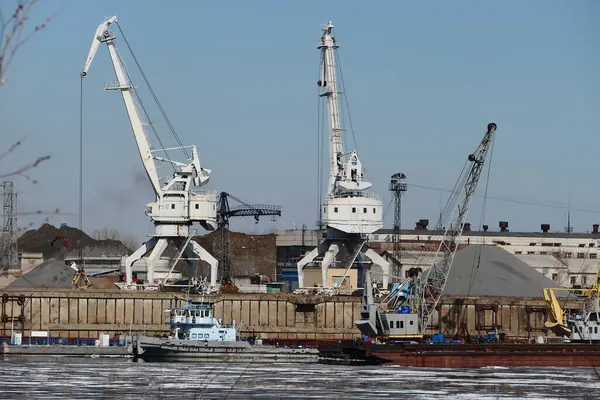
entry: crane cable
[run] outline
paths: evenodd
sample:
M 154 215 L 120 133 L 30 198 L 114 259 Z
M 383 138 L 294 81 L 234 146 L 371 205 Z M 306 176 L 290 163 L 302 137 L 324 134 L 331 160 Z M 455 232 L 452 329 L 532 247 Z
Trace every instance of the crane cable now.
M 318 215 L 318 222 L 320 229 L 323 225 L 323 192 L 324 154 L 324 120 L 325 114 L 323 110 L 324 107 L 324 103 L 321 99 L 319 88 L 317 90 L 317 167 L 317 193 Z M 320 80 L 321 69 L 324 61 L 322 52 L 321 54 L 321 61 L 319 65 L 318 76 Z
M 79 208 L 78 223 L 80 232 L 79 233 L 79 256 L 83 262 L 83 251 L 82 247 L 83 239 L 83 228 L 82 224 L 83 220 L 83 187 L 82 189 L 83 181 L 83 80 L 84 80 L 83 76 L 80 76 L 80 112 L 79 119 L 80 117 L 79 138 L 79 149 L 80 153 L 79 164 Z
M 354 149 L 357 149 L 357 143 L 353 126 L 351 116 L 345 85 L 343 75 L 341 61 L 339 51 L 339 47 L 334 53 L 335 58 L 338 66 L 340 78 L 341 87 L 347 114 L 353 141 Z
M 488 191 L 491 171 L 495 139 L 495 135 L 492 140 L 490 151 L 489 159 L 484 192 L 483 199 L 482 211 L 480 219 L 480 232 L 484 221 L 486 213 L 488 195 Z M 469 298 L 475 281 L 476 276 L 480 266 L 482 249 L 483 244 L 479 244 L 476 248 L 471 273 L 468 290 L 465 299 Z M 467 313 L 463 313 L 463 321 L 461 325 L 466 322 L 466 317 Z M 483 231 L 482 239 L 482 243 L 485 243 L 485 231 Z
M 189 158 L 188 152 L 186 150 L 181 140 L 174 127 L 170 121 L 165 111 L 157 97 L 139 62 L 128 41 L 119 23 L 117 22 L 117 26 L 132 57 L 145 83 L 168 126 L 175 139 L 183 152 L 186 158 Z M 161 142 L 161 146 L 164 147 Z

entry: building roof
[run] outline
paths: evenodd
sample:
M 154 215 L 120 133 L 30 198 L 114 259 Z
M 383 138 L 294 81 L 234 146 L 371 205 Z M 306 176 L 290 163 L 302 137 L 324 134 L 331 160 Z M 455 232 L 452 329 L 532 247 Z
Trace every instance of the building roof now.
M 600 233 L 574 232 L 569 233 L 565 232 L 522 232 L 500 231 L 489 231 L 485 232 L 481 231 L 465 231 L 462 236 L 467 236 L 476 237 L 480 236 L 493 237 L 509 237 L 554 238 L 591 239 L 591 240 L 600 239 Z M 403 229 L 400 232 L 401 235 L 407 235 L 440 237 L 445 233 L 439 230 Z M 384 228 L 377 231 L 373 234 L 386 235 L 390 235 L 394 233 L 393 229 Z
M 547 278 L 509 252 L 497 246 L 469 245 L 457 252 L 443 293 L 447 295 L 468 296 L 537 297 L 543 297 L 542 288 L 559 287 L 557 283 Z M 557 292 L 557 296 L 562 296 L 561 292 Z

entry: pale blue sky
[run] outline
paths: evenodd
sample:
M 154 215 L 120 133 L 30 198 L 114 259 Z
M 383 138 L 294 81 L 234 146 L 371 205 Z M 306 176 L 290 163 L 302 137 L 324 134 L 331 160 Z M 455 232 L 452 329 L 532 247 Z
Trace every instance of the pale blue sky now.
M 106 1 L 42 0 L 31 18 L 33 23 L 54 14 L 53 23 L 23 47 L 8 73 L 8 83 L 0 89 L 1 148 L 26 135 L 24 146 L 0 164 L 3 171 L 47 152 L 53 159 L 29 174 L 41 183 L 34 185 L 22 178 L 16 178 L 23 211 L 61 209 L 76 214 L 78 205 L 78 151 L 79 75 L 96 28 L 106 15 L 117 14 L 122 28 L 184 144 L 197 144 L 203 164 L 213 170 L 211 188 L 227 191 L 249 202 L 280 204 L 285 215 L 275 224 L 232 221 L 232 228 L 254 231 L 314 224 L 317 217 L 316 182 L 317 77 L 319 54 L 316 47 L 321 25 L 331 18 L 335 24 L 352 118 L 363 166 L 386 206 L 391 199 L 386 187 L 391 174 L 402 170 L 412 184 L 451 189 L 468 154 L 476 147 L 490 121 L 498 123 L 489 190 L 489 196 L 566 205 L 570 195 L 573 207 L 600 210 L 600 190 L 597 180 L 600 51 L 598 46 L 600 1 L 435 1 L 419 2 L 397 1 Z M 105 82 L 115 80 L 106 48 L 101 47 L 85 84 L 85 164 L 84 227 L 87 231 L 109 225 L 140 236 L 148 232 L 149 222 L 142 209 L 152 199 L 148 181 L 140 180 L 141 165 L 120 95 L 102 90 Z M 509 221 L 511 230 L 537 230 L 544 221 L 561 230 L 566 222 L 566 210 L 489 200 L 485 222 L 496 230 L 500 219 Z M 403 227 L 412 227 L 418 218 L 430 218 L 432 225 L 447 194 L 410 186 L 403 204 Z M 577 231 L 589 230 L 600 218 L 600 212 L 573 212 L 573 224 Z M 477 226 L 482 202 L 475 201 L 469 220 Z M 135 67 L 122 40 L 117 42 L 131 72 Z M 54 217 L 52 222 L 77 224 L 77 216 Z M 157 113 L 153 113 L 163 137 L 171 139 Z M 12 1 L 2 0 L 1 7 L 6 11 Z M 391 227 L 391 209 L 385 223 Z

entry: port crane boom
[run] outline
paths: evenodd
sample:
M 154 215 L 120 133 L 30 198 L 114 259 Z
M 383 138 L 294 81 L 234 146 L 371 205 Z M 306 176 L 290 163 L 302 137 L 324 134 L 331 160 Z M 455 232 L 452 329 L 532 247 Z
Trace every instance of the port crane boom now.
M 452 192 L 440 219 L 439 226 L 443 227 L 443 234 L 432 264 L 424 273 L 415 268 L 408 271 L 410 278 L 402 284 L 395 285 L 388 298 L 381 301 L 388 309 L 384 310 L 374 304 L 369 272 L 365 273 L 365 288 L 361 308 L 361 319 L 355 324 L 365 335 L 391 339 L 422 338 L 426 331 L 444 290 L 458 246 L 457 241 L 461 236 L 472 199 L 480 179 L 483 168 L 497 128 L 496 123 L 489 123 L 485 135 L 474 152 L 468 156 L 468 160 Z
M 216 226 L 216 193 L 195 192 L 194 187 L 199 188 L 208 183 L 211 171 L 201 167 L 196 145 L 178 147 L 186 156 L 186 162 L 173 161 L 169 158 L 158 157 L 153 154 L 159 150 L 167 154 L 168 149 L 152 149 L 148 141 L 144 121 L 140 109 L 145 110 L 134 88 L 117 48 L 115 34 L 108 29 L 113 24 L 118 26 L 117 16 L 112 16 L 99 25 L 93 37 L 92 44 L 81 75 L 82 79 L 87 76 L 100 44 L 107 45 L 116 76 L 117 82 L 106 87 L 107 90 L 116 90 L 121 93 L 142 162 L 155 194 L 155 201 L 146 205 L 146 213 L 155 224 L 155 235 L 126 259 L 125 264 L 127 282 L 130 286 L 132 282 L 132 264 L 150 251 L 147 264 L 147 282 L 154 285 L 154 263 L 161 255 L 170 241 L 183 248 L 182 252 L 191 256 L 195 255 L 211 265 L 211 286 L 216 286 L 217 260 L 198 244 L 190 239 L 190 228 L 195 221 L 208 230 L 214 230 Z M 168 161 L 173 167 L 174 171 L 171 177 L 164 180 L 165 184 L 161 186 L 156 161 Z M 191 158 L 185 149 L 191 147 Z M 190 275 L 195 273 L 190 262 Z

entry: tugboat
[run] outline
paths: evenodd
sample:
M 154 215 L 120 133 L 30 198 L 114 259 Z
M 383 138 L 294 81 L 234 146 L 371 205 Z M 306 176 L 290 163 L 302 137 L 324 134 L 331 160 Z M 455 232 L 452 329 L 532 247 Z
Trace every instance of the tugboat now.
M 133 341 L 134 358 L 146 361 L 177 361 L 182 360 L 196 361 L 221 360 L 263 362 L 284 362 L 317 363 L 319 354 L 318 349 L 300 348 L 291 348 L 268 345 L 262 345 L 263 342 L 252 337 L 241 341 L 235 321 L 231 326 L 222 325 L 220 321 L 214 317 L 211 306 L 203 300 L 199 303 L 195 303 L 189 298 L 187 303 L 184 307 L 168 308 L 169 315 L 170 335 L 166 338 L 139 336 Z
M 227 341 L 234 342 L 238 341 L 237 328 L 234 321 L 232 326 L 223 326 L 212 314 L 211 307 L 203 302 L 200 304 L 194 304 L 191 299 L 188 299 L 188 304 L 182 308 L 169 308 L 170 318 L 168 324 L 171 326 L 169 339 L 193 340 L 214 341 Z

